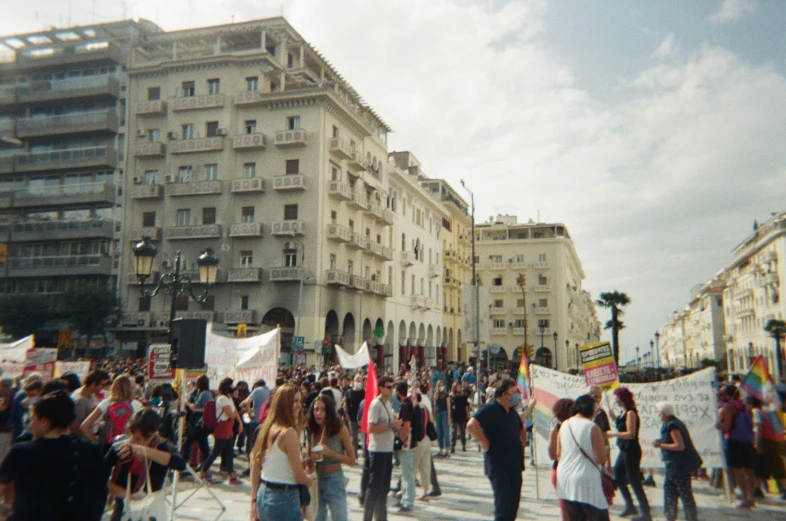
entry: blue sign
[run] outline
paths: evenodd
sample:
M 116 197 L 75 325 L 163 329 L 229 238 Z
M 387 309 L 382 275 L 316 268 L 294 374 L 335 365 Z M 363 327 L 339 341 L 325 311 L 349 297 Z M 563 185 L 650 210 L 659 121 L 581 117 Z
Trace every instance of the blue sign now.
M 305 337 L 301 336 L 293 336 L 292 338 L 292 342 L 291 346 L 293 351 L 301 351 L 304 349 Z

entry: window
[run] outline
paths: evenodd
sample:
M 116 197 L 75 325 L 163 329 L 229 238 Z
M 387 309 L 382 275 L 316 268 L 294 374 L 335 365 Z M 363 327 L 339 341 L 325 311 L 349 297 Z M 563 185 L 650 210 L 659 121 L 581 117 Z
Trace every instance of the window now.
M 247 77 L 246 80 L 246 87 L 248 92 L 254 92 L 258 90 L 258 77 L 254 76 L 255 77 Z
M 407 250 L 406 241 L 406 234 L 402 233 L 401 240 L 402 238 L 401 247 L 402 251 L 406 251 Z
M 156 212 L 143 212 L 142 217 L 142 227 L 156 227 Z
M 354 231 L 354 220 L 350 219 L 348 223 L 348 226 L 350 231 Z
M 299 130 L 300 128 L 300 116 L 293 116 L 287 118 L 287 129 L 290 130 Z
M 335 211 L 331 211 L 331 224 L 335 225 L 336 223 L 337 225 L 337 212 Z
M 338 127 L 334 125 L 333 127 L 332 125 L 332 137 L 334 138 L 338 138 L 339 136 L 339 131 Z
M 514 258 L 514 262 L 519 263 L 523 263 L 524 261 L 524 255 L 522 254 L 516 254 Z
M 401 294 L 404 295 L 406 294 L 406 275 L 404 271 L 402 271 L 401 274 Z
M 182 83 L 182 93 L 183 97 L 191 97 L 195 96 L 195 81 L 187 81 Z
M 212 225 L 216 223 L 216 207 L 207 207 L 203 208 L 202 217 L 202 224 L 207 225 Z
M 184 183 L 188 183 L 192 181 L 192 166 L 183 166 L 179 167 L 178 176 L 178 182 Z
M 212 311 L 214 310 L 215 298 L 213 295 L 210 295 L 206 296 L 204 301 L 201 305 L 201 310 L 204 311 Z
M 151 309 L 151 298 L 149 297 L 142 297 L 138 299 L 138 311 L 141 312 L 149 312 Z
M 205 181 L 214 181 L 218 179 L 218 171 L 217 164 L 208 164 L 204 166 L 205 176 Z
M 542 275 L 539 275 L 538 282 L 539 285 L 547 285 L 548 283 L 548 278 Z
M 150 185 L 154 185 L 157 184 L 157 179 L 158 171 L 156 170 L 147 170 L 149 171 L 145 171 L 144 184 Z
M 245 163 L 243 167 L 243 174 L 244 178 L 254 178 L 256 173 L 256 164 L 254 163 Z
M 298 219 L 298 204 L 289 204 L 284 206 L 284 220 L 294 220 Z
M 209 137 L 216 137 L 218 134 L 218 128 L 219 123 L 216 121 L 206 122 L 206 136 Z
M 243 223 L 247 223 L 254 222 L 255 214 L 255 209 L 252 205 L 248 207 L 242 207 L 241 212 L 241 219 Z
M 503 281 L 502 277 L 499 277 L 492 279 L 492 286 L 496 286 L 499 287 L 503 285 Z
M 147 98 L 149 101 L 158 100 L 160 99 L 160 87 L 149 87 L 147 91 Z
M 542 299 L 539 299 L 539 307 L 544 308 L 548 307 L 548 299 L 544 298 L 540 298 Z
M 176 300 L 176 310 L 179 311 L 188 311 L 189 297 L 185 296 L 187 297 L 178 297 Z
M 350 276 L 353 275 L 354 271 L 354 263 L 352 260 L 348 260 L 347 266 L 348 268 L 348 273 Z
M 298 267 L 297 250 L 293 249 L 284 249 L 284 261 L 286 267 Z
M 288 54 L 287 59 L 287 67 L 289 68 L 293 68 L 294 66 L 294 58 L 292 54 Z
M 339 168 L 331 163 L 331 181 L 338 181 L 340 176 L 339 172 L 340 172 Z
M 539 319 L 538 322 L 538 327 L 543 328 L 548 328 L 549 326 L 549 320 L 547 319 Z
M 152 143 L 156 143 L 160 141 L 160 133 L 159 129 L 151 129 L 147 131 L 148 138 L 148 142 Z
M 257 124 L 256 120 L 247 120 L 244 122 L 245 132 L 247 134 L 251 134 L 255 133 L 257 128 Z
M 285 169 L 286 169 L 285 173 L 288 175 L 299 174 L 299 159 L 290 159 L 285 161 Z
M 525 303 L 524 299 L 518 299 L 517 302 L 517 307 L 519 308 L 523 308 L 525 307 Z
M 245 268 L 252 267 L 253 263 L 253 253 L 249 250 L 240 252 L 240 257 L 241 267 Z
M 182 127 L 182 139 L 193 139 L 194 137 L 194 125 L 192 124 L 183 124 Z
M 505 307 L 504 306 L 504 301 L 501 299 L 497 299 L 493 301 L 493 307 L 497 309 Z
M 177 226 L 189 226 L 191 223 L 190 213 L 190 209 L 178 209 L 176 215 Z
M 416 279 L 414 273 L 411 277 L 411 294 L 414 295 L 416 294 Z
M 515 319 L 514 323 L 514 327 L 517 328 L 523 328 L 524 326 L 524 320 L 522 319 Z
M 495 263 L 502 263 L 502 256 L 500 255 L 492 255 L 494 256 L 489 256 L 491 257 L 491 261 Z
M 546 254 L 539 254 L 538 257 L 538 261 L 541 262 L 546 262 Z
M 240 299 L 241 300 L 240 305 L 241 310 L 248 310 L 249 308 L 249 296 L 241 296 Z
M 493 327 L 496 328 L 504 328 L 505 326 L 505 320 L 503 319 L 494 319 L 493 322 Z
M 334 254 L 330 254 L 329 262 L 330 270 L 335 270 L 336 268 L 336 255 Z
M 274 56 L 275 56 L 276 52 L 276 46 L 274 45 L 269 45 L 265 47 L 266 52 Z
M 208 79 L 207 82 L 208 90 L 208 94 L 213 95 L 219 94 L 220 92 L 220 80 L 218 79 Z

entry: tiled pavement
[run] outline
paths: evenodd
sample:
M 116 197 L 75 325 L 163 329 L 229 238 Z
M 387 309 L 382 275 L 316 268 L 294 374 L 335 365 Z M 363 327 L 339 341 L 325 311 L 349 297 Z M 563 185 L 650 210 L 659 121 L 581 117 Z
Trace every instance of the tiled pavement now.
M 493 519 L 493 503 L 489 482 L 483 475 L 482 459 L 480 453 L 468 448 L 468 452 L 458 452 L 450 458 L 435 460 L 443 495 L 426 503 L 417 501 L 414 511 L 405 515 L 397 515 L 393 497 L 389 496 L 389 518 L 393 521 L 411 520 L 426 521 L 460 520 L 473 521 Z M 771 496 L 751 510 L 738 510 L 728 504 L 723 493 L 710 488 L 706 481 L 694 481 L 694 493 L 699 509 L 699 520 L 704 521 L 786 521 L 786 502 Z M 221 510 L 203 489 L 198 492 L 177 510 L 176 519 L 188 519 L 232 521 L 247 521 L 249 516 L 250 484 L 246 478 L 243 485 L 233 486 L 225 482 L 212 486 L 212 490 L 225 502 L 227 509 L 221 516 Z M 528 467 L 524 477 L 519 520 L 536 520 L 559 521 L 559 514 L 554 491 L 549 482 L 549 468 L 539 470 L 540 500 L 536 494 L 536 474 L 534 468 Z M 362 520 L 362 510 L 357 500 L 360 477 L 360 461 L 357 467 L 344 471 L 349 480 L 348 489 L 349 520 L 356 521 Z M 664 520 L 662 487 L 645 489 L 653 506 L 655 519 Z M 621 501 L 618 495 L 611 509 L 612 521 L 620 521 Z M 178 502 L 183 499 L 187 490 L 193 488 L 193 483 L 184 482 L 179 493 Z M 236 466 L 244 470 L 247 460 L 242 456 L 236 459 Z M 215 479 L 225 475 L 214 472 Z M 398 472 L 397 467 L 394 471 L 394 483 Z M 680 511 L 680 520 L 685 518 Z

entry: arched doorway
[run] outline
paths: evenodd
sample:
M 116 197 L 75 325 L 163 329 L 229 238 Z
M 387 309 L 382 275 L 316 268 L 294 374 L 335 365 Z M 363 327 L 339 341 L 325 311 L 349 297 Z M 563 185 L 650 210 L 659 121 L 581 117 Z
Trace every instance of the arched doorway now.
M 363 322 L 362 337 L 358 343 L 367 342 L 369 347 L 374 346 L 373 335 L 373 331 L 370 319 L 366 318 Z M 360 346 L 353 346 L 353 352 L 357 352 Z
M 510 366 L 509 362 L 509 358 L 504 348 L 503 348 L 497 344 L 492 344 L 489 348 L 489 367 L 490 371 L 494 371 L 498 370 L 505 371 L 509 370 Z
M 291 355 L 291 349 L 292 337 L 294 332 L 295 322 L 294 316 L 287 308 L 277 307 L 269 310 L 263 317 L 261 324 L 266 330 L 271 330 L 280 326 L 281 330 L 281 360 L 288 364 L 292 364 Z
M 417 350 L 417 329 L 415 323 L 411 321 L 409 328 L 408 343 L 409 348 L 405 361 L 409 366 L 410 361 L 415 354 Z
M 393 362 L 394 351 L 395 345 L 395 328 L 393 322 L 389 321 L 387 325 L 385 340 L 383 365 L 381 367 L 391 366 Z
M 462 358 L 462 352 L 464 348 L 461 329 L 457 329 L 457 355 L 459 360 L 463 359 Z
M 402 320 L 399 325 L 398 336 L 399 355 L 398 360 L 399 367 L 395 368 L 400 374 L 401 364 L 407 363 L 407 356 L 408 336 L 407 328 L 406 323 Z
M 337 314 L 334 310 L 330 310 L 326 316 L 324 340 L 323 338 L 322 347 L 323 364 L 328 365 L 332 363 L 335 357 L 334 354 L 334 344 L 338 342 L 340 333 L 339 324 L 339 319 Z
M 535 356 L 535 363 L 538 365 L 549 368 L 553 368 L 552 358 L 552 354 L 550 350 L 545 347 L 541 347 L 536 351 Z
M 433 326 L 429 325 L 427 329 L 426 336 L 425 346 L 426 350 L 427 366 L 436 366 L 438 356 L 436 347 L 434 341 L 434 333 Z
M 355 322 L 354 317 L 351 313 L 347 313 L 344 318 L 342 332 L 342 341 L 341 348 L 349 352 L 354 353 L 356 348 L 355 343 Z

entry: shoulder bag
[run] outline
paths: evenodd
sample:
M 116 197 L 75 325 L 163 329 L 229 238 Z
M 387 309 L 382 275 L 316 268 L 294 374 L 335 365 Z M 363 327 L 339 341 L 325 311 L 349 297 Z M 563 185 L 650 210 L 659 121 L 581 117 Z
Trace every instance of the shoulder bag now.
M 584 457 L 588 459 L 593 466 L 598 470 L 601 476 L 601 480 L 603 493 L 606 498 L 609 505 L 613 505 L 613 499 L 615 496 L 616 485 L 610 473 L 607 469 L 600 467 L 583 449 L 576 439 L 574 434 L 572 431 L 572 427 L 568 422 L 568 426 L 571 436 Z
M 164 495 L 165 487 L 153 493 L 151 489 L 149 468 L 150 464 L 145 450 L 144 462 L 146 471 L 145 497 L 141 499 L 135 500 L 131 500 L 130 486 L 131 478 L 127 479 L 126 496 L 124 502 L 123 520 L 135 521 L 164 520 L 168 519 L 168 511 L 166 499 Z

